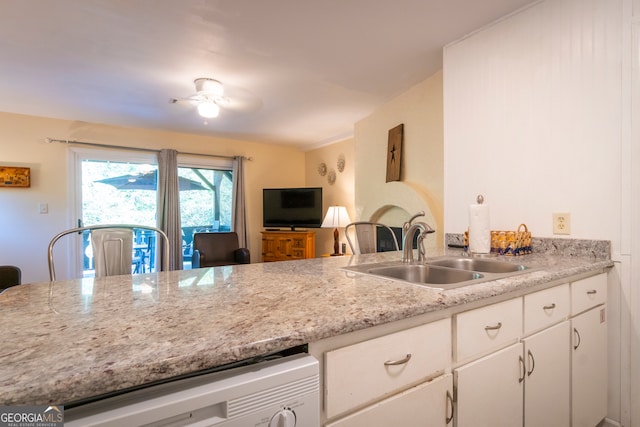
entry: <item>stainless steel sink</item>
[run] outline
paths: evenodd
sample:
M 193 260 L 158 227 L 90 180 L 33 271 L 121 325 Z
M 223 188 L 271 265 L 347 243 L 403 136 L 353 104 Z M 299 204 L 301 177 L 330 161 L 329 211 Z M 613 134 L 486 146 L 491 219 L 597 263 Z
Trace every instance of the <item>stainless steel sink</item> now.
M 478 258 L 461 257 L 459 258 L 447 258 L 431 261 L 427 260 L 426 263 L 433 266 L 439 266 L 452 268 L 473 271 L 491 273 L 507 273 L 523 271 L 527 269 L 527 267 L 523 265 L 510 263 L 494 260 L 490 260 Z
M 460 257 L 428 258 L 424 264 L 407 264 L 400 261 L 358 265 L 342 268 L 343 270 L 376 277 L 408 282 L 442 290 L 451 289 L 491 280 L 495 280 L 531 271 L 528 267 L 520 264 L 515 264 L 494 260 Z
M 370 274 L 394 278 L 416 283 L 443 284 L 449 284 L 483 278 L 482 274 L 476 272 L 445 268 L 440 268 L 436 266 L 408 264 L 402 264 L 393 266 L 371 268 L 366 271 Z

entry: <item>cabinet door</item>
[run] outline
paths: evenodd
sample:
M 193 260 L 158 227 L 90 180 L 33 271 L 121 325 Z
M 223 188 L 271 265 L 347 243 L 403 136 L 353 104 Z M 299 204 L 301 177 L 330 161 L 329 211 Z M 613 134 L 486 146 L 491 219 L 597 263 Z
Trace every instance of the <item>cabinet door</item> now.
M 570 425 L 570 321 L 565 321 L 523 340 L 527 372 L 525 383 L 524 426 L 529 427 L 565 427 Z
M 263 261 L 270 261 L 276 259 L 277 246 L 277 242 L 274 238 L 270 237 L 262 237 L 262 251 Z
M 451 399 L 453 383 L 451 373 L 439 377 L 427 383 L 421 384 L 399 394 L 373 405 L 335 422 L 329 424 L 325 427 L 388 427 L 392 426 L 413 427 L 427 426 L 432 427 L 443 427 L 452 425 L 452 404 Z
M 517 343 L 497 352 L 484 357 L 454 370 L 457 397 L 455 418 L 457 427 L 508 427 L 521 426 L 523 421 L 523 398 L 524 364 L 522 357 L 523 351 L 523 343 Z
M 572 323 L 573 342 L 572 351 L 572 413 L 573 427 L 592 427 L 596 425 L 606 416 L 607 410 L 607 331 L 605 306 L 599 306 L 573 318 Z
M 278 255 L 279 259 L 286 260 L 291 258 L 291 253 L 292 239 L 289 237 L 278 238 Z

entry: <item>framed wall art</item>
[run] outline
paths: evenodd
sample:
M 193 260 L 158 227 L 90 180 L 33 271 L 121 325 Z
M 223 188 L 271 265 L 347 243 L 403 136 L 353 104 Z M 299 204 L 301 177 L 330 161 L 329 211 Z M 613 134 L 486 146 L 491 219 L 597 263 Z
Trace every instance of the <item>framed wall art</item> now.
M 24 167 L 20 167 L 0 166 L 0 187 L 30 187 L 30 168 Z
M 387 167 L 386 172 L 386 182 L 399 181 L 401 180 L 401 167 L 402 155 L 403 133 L 403 124 L 401 124 L 389 130 L 388 135 Z

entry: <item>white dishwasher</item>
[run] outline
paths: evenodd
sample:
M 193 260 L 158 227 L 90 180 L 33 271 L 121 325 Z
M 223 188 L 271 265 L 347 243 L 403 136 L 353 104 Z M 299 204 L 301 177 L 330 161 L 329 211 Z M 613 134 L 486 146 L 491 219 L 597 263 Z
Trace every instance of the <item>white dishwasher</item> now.
M 319 427 L 319 370 L 318 361 L 310 355 L 302 353 L 159 384 L 89 403 L 65 410 L 65 427 L 113 426 L 120 427 L 146 426 L 163 427 L 183 426 L 198 427 L 212 426 L 221 427 Z

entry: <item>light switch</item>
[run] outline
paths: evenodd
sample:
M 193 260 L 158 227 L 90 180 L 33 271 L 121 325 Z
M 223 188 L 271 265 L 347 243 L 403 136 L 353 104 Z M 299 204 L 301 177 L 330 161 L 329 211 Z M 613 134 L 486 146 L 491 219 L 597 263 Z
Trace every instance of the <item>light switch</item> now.
M 48 214 L 48 203 L 40 203 L 39 206 L 39 213 L 42 214 Z

